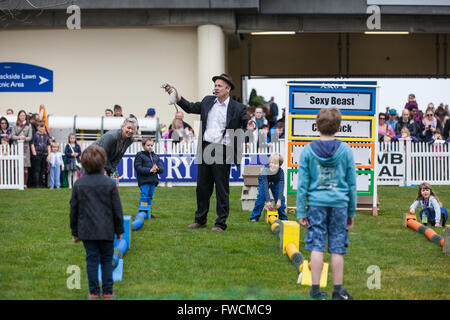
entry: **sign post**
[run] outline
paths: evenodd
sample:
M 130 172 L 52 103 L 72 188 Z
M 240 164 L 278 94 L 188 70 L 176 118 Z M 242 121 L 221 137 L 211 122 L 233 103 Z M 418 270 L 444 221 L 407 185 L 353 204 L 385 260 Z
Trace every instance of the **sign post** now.
M 285 133 L 287 131 L 287 145 L 285 152 L 285 171 L 288 175 L 285 196 L 296 193 L 298 177 L 298 164 L 301 152 L 305 146 L 313 140 L 319 139 L 319 133 L 316 127 L 316 116 L 322 108 L 338 108 L 342 114 L 341 129 L 335 136 L 348 144 L 353 152 L 356 167 L 358 204 L 368 204 L 367 197 L 371 198 L 368 208 L 374 216 L 378 215 L 377 201 L 376 154 L 378 146 L 377 130 L 378 125 L 377 116 L 377 109 L 379 89 L 375 81 L 364 82 L 360 81 L 334 81 L 330 82 L 312 81 L 289 81 L 287 85 L 289 107 L 286 113 Z

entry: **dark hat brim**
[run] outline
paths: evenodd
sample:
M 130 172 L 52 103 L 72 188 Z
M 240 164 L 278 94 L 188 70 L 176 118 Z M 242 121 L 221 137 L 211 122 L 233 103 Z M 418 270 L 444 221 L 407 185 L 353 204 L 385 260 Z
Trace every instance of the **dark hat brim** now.
M 230 91 L 234 89 L 234 84 L 230 81 L 231 80 L 222 76 L 214 76 L 212 79 L 213 83 L 214 82 L 218 79 L 220 79 L 226 82 L 230 85 L 231 89 Z

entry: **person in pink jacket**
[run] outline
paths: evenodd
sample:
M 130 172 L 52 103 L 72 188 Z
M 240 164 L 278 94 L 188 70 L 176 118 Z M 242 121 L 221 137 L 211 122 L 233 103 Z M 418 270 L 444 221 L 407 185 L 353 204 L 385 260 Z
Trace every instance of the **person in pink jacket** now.
M 388 142 L 394 139 L 395 135 L 393 128 L 386 123 L 386 114 L 384 113 L 379 113 L 378 134 L 379 140 L 380 142 L 385 141 L 383 142 Z

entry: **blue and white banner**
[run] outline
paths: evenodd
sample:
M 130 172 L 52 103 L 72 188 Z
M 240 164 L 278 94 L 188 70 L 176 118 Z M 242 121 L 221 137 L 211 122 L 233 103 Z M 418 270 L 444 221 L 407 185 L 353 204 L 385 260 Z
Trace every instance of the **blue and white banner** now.
M 198 167 L 195 154 L 162 154 L 157 156 L 159 156 L 164 167 L 164 172 L 159 177 L 159 182 L 197 182 L 197 177 Z M 121 182 L 128 183 L 137 183 L 137 177 L 134 168 L 134 163 L 135 155 L 124 155 L 117 168 Z M 267 165 L 270 154 L 248 154 L 242 156 L 242 161 L 244 165 Z M 237 167 L 234 163 L 231 167 L 230 176 L 230 182 L 243 182 L 242 169 L 242 165 Z
M 0 92 L 53 92 L 53 71 L 39 66 L 24 63 L 4 62 L 0 62 Z

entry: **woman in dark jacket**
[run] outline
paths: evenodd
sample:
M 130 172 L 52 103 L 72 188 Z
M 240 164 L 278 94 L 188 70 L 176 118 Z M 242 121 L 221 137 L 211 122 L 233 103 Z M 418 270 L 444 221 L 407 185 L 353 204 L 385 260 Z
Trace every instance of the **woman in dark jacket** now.
M 101 146 L 106 151 L 107 159 L 105 169 L 107 175 L 111 177 L 115 182 L 118 187 L 118 176 L 117 172 L 115 172 L 118 165 L 124 154 L 130 145 L 133 143 L 134 139 L 133 137 L 137 130 L 137 119 L 130 117 L 125 119 L 120 129 L 112 130 L 109 131 L 105 134 L 98 140 L 94 144 Z
M 148 206 L 150 209 L 150 218 L 156 218 L 152 213 L 152 200 L 155 189 L 158 184 L 158 174 L 163 173 L 164 169 L 158 156 L 153 151 L 154 141 L 150 138 L 143 138 L 142 143 L 144 151 L 137 152 L 134 163 L 134 167 L 137 175 L 138 183 L 141 191 L 139 203 L 139 207 Z
M 427 108 L 425 116 L 421 123 L 420 131 L 422 136 L 422 141 L 427 142 L 433 142 L 434 140 L 434 134 L 436 130 L 437 129 L 442 130 L 441 124 L 439 119 L 436 118 L 433 109 L 435 107 L 430 107 L 428 108 Z

